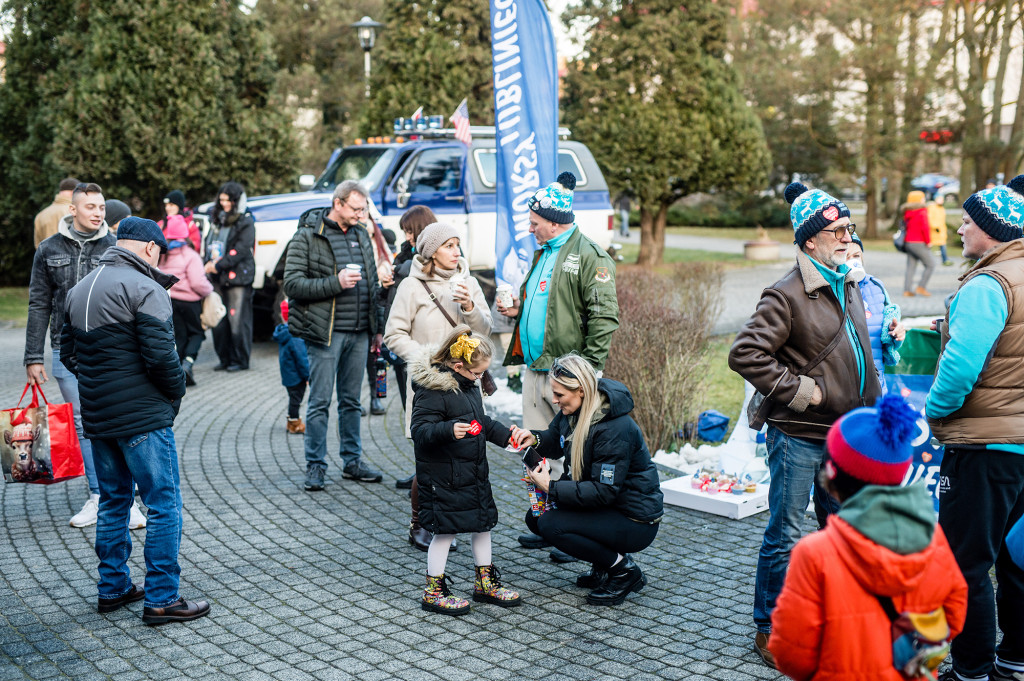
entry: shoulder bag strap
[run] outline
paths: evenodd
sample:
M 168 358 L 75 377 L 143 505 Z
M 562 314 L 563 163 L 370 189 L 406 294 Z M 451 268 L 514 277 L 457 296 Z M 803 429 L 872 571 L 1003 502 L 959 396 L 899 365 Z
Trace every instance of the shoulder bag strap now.
M 437 299 L 436 295 L 432 291 L 426 281 L 419 279 L 420 282 L 428 293 L 430 299 L 438 308 L 453 328 L 457 326 L 456 322 L 448 312 Z
M 880 596 L 874 593 L 874 595 L 884 610 L 890 622 L 895 622 L 900 616 L 895 607 L 891 598 L 886 596 Z

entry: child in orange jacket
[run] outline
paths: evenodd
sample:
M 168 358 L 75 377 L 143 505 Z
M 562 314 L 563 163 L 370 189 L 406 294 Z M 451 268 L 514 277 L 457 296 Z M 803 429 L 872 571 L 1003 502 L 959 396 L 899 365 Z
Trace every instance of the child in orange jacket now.
M 897 612 L 929 613 L 942 606 L 948 623 L 950 640 L 961 631 L 966 613 L 967 587 L 940 527 L 936 523 L 932 500 L 923 484 L 900 487 L 911 460 L 918 413 L 897 394 L 884 395 L 876 407 L 860 408 L 843 415 L 830 429 L 826 439 L 828 454 L 821 470 L 821 482 L 843 506 L 838 514 L 830 517 L 826 528 L 801 540 L 794 548 L 785 583 L 772 616 L 772 633 L 769 646 L 779 670 L 795 680 L 906 681 L 893 664 L 891 622 L 878 596 L 890 598 Z

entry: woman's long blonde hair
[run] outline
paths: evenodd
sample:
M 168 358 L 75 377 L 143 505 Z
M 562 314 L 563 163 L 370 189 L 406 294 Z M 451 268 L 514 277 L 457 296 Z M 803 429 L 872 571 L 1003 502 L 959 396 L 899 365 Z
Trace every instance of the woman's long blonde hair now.
M 570 471 L 573 480 L 578 481 L 582 479 L 584 449 L 594 415 L 600 407 L 601 401 L 598 389 L 596 372 L 590 364 L 579 355 L 569 354 L 555 360 L 549 373 L 550 378 L 569 390 L 582 389 L 582 404 L 577 414 L 577 421 L 572 435 Z

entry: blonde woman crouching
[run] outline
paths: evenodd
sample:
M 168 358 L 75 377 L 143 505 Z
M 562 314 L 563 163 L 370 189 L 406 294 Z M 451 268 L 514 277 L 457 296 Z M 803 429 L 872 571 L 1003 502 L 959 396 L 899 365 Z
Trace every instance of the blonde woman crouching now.
M 539 454 L 549 459 L 567 458 L 564 475 L 554 482 L 543 464 L 528 474 L 539 489 L 546 491 L 554 507 L 537 517 L 527 510 L 526 521 L 529 529 L 563 552 L 592 564 L 591 572 L 578 576 L 577 587 L 592 589 L 586 600 L 593 605 L 620 605 L 631 591 L 641 591 L 647 580 L 629 554 L 645 549 L 654 541 L 664 510 L 658 475 L 638 426 L 629 414 L 635 403 L 624 384 L 608 379 L 598 379 L 592 366 L 579 355 L 572 354 L 556 359 L 549 372 L 554 404 L 559 410 L 546 431 L 533 431 L 520 442 L 534 444 Z

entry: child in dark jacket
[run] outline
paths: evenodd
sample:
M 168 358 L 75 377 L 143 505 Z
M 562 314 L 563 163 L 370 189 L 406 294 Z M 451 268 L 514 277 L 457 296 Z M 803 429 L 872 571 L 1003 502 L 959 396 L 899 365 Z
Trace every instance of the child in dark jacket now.
M 494 350 L 488 339 L 473 333 L 468 325 L 458 325 L 432 356 L 410 363 L 413 391 L 411 426 L 419 491 L 419 522 L 434 535 L 427 553 L 427 585 L 421 601 L 421 609 L 452 615 L 462 615 L 469 611 L 469 601 L 451 594 L 445 569 L 449 548 L 457 532 L 470 532 L 476 572 L 473 600 L 508 607 L 519 606 L 522 600 L 517 592 L 502 586 L 497 568 L 492 564 L 490 531 L 497 523 L 497 510 L 491 493 L 486 447 L 487 440 L 501 447 L 518 441 L 529 432 L 513 426 L 509 428 L 485 415 L 478 380 L 488 368 Z
M 910 463 L 919 414 L 897 394 L 887 394 L 873 407 L 859 408 L 844 415 L 829 430 L 826 440 L 828 453 L 820 471 L 821 483 L 842 505 L 838 514 L 829 517 L 826 529 L 804 538 L 795 546 L 783 588 L 772 615 L 773 628 L 768 645 L 778 669 L 792 679 L 900 681 L 907 678 L 930 679 L 942 653 L 902 674 L 906 660 L 895 660 L 889 609 L 899 613 L 935 614 L 932 635 L 949 641 L 962 630 L 967 608 L 967 586 L 941 529 L 936 523 L 933 501 L 922 483 L 900 487 Z M 941 607 L 945 621 L 936 615 Z
M 299 407 L 305 393 L 309 377 L 309 367 L 306 347 L 303 340 L 291 335 L 288 326 L 288 303 L 285 299 L 281 304 L 282 323 L 276 326 L 273 335 L 274 340 L 279 344 L 279 365 L 282 383 L 286 388 L 289 398 L 286 428 L 289 434 L 304 434 L 305 426 L 299 415 Z

